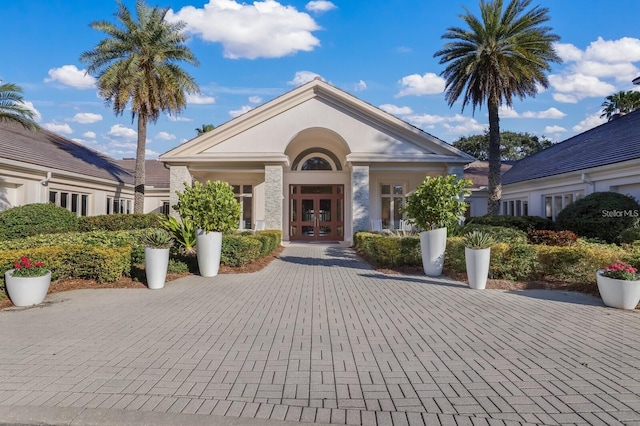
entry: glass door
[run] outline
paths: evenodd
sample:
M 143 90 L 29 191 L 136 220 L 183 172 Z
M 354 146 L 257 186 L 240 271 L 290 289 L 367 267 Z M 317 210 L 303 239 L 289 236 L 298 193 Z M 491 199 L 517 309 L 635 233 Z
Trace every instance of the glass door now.
M 344 203 L 344 198 L 342 185 L 291 185 L 290 192 L 290 221 L 289 228 L 290 240 L 317 241 L 342 241 L 344 237 L 343 209 Z

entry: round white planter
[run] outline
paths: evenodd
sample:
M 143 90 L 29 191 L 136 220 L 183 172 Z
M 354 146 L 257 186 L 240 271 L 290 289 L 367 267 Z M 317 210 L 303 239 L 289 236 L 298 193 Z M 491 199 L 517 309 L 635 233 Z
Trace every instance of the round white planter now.
M 200 275 L 204 277 L 212 277 L 217 275 L 219 270 L 222 242 L 222 232 L 214 232 L 204 233 L 200 228 L 196 232 L 196 246 L 198 263 Z
M 438 229 L 420 232 L 420 243 L 423 267 L 426 276 L 440 276 L 443 269 L 447 237 L 447 228 L 438 228 Z
M 5 283 L 8 295 L 14 305 L 21 307 L 36 305 L 42 303 L 46 297 L 51 280 L 51 271 L 47 271 L 46 275 L 35 277 L 13 277 L 14 268 L 5 272 Z
M 620 280 L 606 277 L 601 275 L 602 269 L 596 272 L 598 288 L 603 302 L 606 306 L 622 309 L 635 309 L 640 301 L 640 281 L 636 281 Z
M 161 289 L 165 286 L 170 250 L 169 248 L 157 248 L 145 247 L 145 272 L 147 280 L 148 289 Z
M 480 249 L 473 249 L 465 246 L 465 256 L 466 268 L 470 289 L 485 289 L 488 276 L 490 261 L 490 248 Z

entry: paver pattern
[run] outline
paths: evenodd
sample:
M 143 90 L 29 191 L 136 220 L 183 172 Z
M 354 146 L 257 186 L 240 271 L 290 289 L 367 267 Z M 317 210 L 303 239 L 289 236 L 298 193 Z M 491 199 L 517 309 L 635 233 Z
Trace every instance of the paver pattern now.
M 220 415 L 309 422 L 381 426 L 385 425 L 612 424 L 640 424 L 640 313 L 605 308 L 599 299 L 581 294 L 532 290 L 520 292 L 470 290 L 466 285 L 444 278 L 381 274 L 360 259 L 347 247 L 308 244 L 287 246 L 280 258 L 258 273 L 203 278 L 195 275 L 168 284 L 163 290 L 84 290 L 50 295 L 46 306 L 0 312 L 0 406 L 74 407 Z

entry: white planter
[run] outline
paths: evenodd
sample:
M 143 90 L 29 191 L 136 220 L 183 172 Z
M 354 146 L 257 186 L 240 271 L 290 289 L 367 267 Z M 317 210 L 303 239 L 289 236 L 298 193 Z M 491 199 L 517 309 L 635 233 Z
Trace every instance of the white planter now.
M 485 289 L 488 276 L 490 261 L 490 254 L 491 248 L 479 249 L 473 249 L 465 246 L 465 256 L 466 268 L 470 289 Z
M 35 277 L 13 277 L 14 268 L 5 272 L 5 283 L 8 295 L 14 305 L 21 307 L 36 305 L 43 302 L 47 294 L 51 280 L 51 271 L 47 271 L 46 275 Z
M 601 274 L 603 270 L 599 270 L 596 274 L 598 287 L 603 303 L 607 306 L 622 309 L 635 309 L 640 301 L 640 281 L 620 280 L 606 277 Z
M 222 232 L 214 232 L 204 233 L 200 228 L 196 232 L 196 243 L 197 257 L 200 275 L 204 277 L 212 277 L 217 275 L 219 270 L 222 242 Z
M 157 248 L 145 247 L 145 272 L 147 280 L 148 289 L 162 289 L 165 285 L 169 259 L 170 252 L 170 248 Z
M 438 276 L 442 274 L 446 247 L 447 232 L 447 228 L 439 228 L 434 230 L 426 231 L 420 233 L 420 243 L 424 273 L 428 276 Z

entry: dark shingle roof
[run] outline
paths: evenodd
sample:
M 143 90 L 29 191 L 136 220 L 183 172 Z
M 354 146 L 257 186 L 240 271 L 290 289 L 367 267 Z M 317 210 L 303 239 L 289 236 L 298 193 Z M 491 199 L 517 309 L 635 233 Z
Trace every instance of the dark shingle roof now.
M 12 160 L 52 169 L 77 173 L 87 176 L 111 180 L 124 183 L 133 184 L 133 175 L 113 159 L 107 156 L 52 132 L 42 129 L 35 131 L 30 131 L 15 123 L 0 122 L 0 158 Z
M 165 167 L 163 163 L 156 160 L 145 160 L 145 184 L 157 188 L 170 188 L 170 173 L 169 169 Z M 135 159 L 125 159 L 116 161 L 133 175 L 135 171 Z
M 464 169 L 464 178 L 470 180 L 474 183 L 470 188 L 477 189 L 488 186 L 489 162 L 486 161 L 477 160 L 467 165 Z M 501 163 L 501 174 L 502 174 L 511 169 L 515 161 L 503 161 Z
M 502 176 L 502 184 L 509 184 L 561 174 L 640 158 L 640 110 L 638 110 L 606 123 L 575 136 L 519 161 L 507 172 Z

